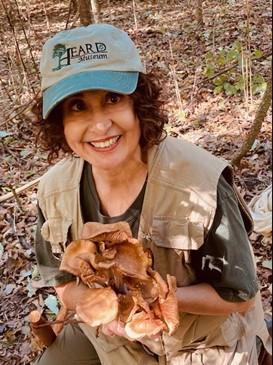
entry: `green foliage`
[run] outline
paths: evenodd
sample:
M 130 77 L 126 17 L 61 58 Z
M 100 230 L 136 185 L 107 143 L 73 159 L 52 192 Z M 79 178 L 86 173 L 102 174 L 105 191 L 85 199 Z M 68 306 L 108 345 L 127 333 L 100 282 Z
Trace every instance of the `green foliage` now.
M 0 130 L 0 139 L 7 137 L 11 135 L 13 134 L 4 130 Z
M 243 93 L 244 89 L 244 79 L 241 72 L 242 66 L 242 45 L 239 41 L 235 41 L 231 47 L 220 48 L 216 53 L 208 52 L 205 56 L 206 65 L 203 72 L 204 76 L 209 78 L 213 78 L 214 91 L 215 95 L 222 93 L 226 94 L 228 96 L 232 96 Z M 253 75 L 251 85 L 253 94 L 255 95 L 264 91 L 266 87 L 266 83 L 262 75 L 256 74 L 258 75 Z M 258 59 L 263 56 L 263 52 L 256 48 L 251 55 L 252 59 Z M 214 78 L 221 70 L 230 68 L 233 64 L 237 66 Z
M 58 307 L 58 301 L 56 297 L 56 296 L 50 294 L 45 300 L 44 302 L 46 306 L 50 311 L 52 313 L 56 315 L 57 315 L 59 310 Z

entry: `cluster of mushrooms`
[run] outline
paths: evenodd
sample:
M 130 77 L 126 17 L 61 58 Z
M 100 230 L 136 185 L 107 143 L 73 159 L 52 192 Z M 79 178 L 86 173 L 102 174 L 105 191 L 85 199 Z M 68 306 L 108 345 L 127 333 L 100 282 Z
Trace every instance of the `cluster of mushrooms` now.
M 164 331 L 171 335 L 177 329 L 179 322 L 178 305 L 176 295 L 176 278 L 167 274 L 167 283 L 163 279 L 159 273 L 153 270 L 153 260 L 151 252 L 144 249 L 141 243 L 133 238 L 129 225 L 125 222 L 120 222 L 113 224 L 85 223 L 82 234 L 82 239 L 73 241 L 66 247 L 59 269 L 76 275 L 79 289 L 65 292 L 59 318 L 65 318 L 68 311 L 72 309 L 79 319 L 92 327 L 96 327 L 106 334 L 111 334 L 108 329 L 114 321 L 122 328 L 126 337 L 131 340 L 140 340 L 145 337 L 154 338 Z
M 119 222 L 114 224 L 85 223 L 81 240 L 72 241 L 65 251 L 61 264 L 60 269 L 73 274 L 83 282 L 88 288 L 77 300 L 75 310 L 79 318 L 92 327 L 101 326 L 106 326 L 114 320 L 118 320 L 124 327 L 126 335 L 133 340 L 138 340 L 146 336 L 150 337 L 165 331 L 170 335 L 175 331 L 179 324 L 178 305 L 176 295 L 176 278 L 167 274 L 167 283 L 163 280 L 159 273 L 152 269 L 153 261 L 151 252 L 143 248 L 139 241 L 133 238 L 129 225 L 125 222 Z

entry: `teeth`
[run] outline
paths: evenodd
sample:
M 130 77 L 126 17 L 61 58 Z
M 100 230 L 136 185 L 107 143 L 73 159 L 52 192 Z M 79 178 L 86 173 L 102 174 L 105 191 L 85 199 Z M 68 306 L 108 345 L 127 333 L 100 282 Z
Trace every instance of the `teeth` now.
M 92 142 L 91 145 L 97 148 L 106 148 L 111 146 L 116 143 L 119 137 L 119 136 L 112 138 L 106 141 L 100 142 Z

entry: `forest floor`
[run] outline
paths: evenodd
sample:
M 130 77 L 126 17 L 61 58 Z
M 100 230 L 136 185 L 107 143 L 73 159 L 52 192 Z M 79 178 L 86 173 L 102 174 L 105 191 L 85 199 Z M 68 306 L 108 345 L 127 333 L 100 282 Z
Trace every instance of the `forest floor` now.
M 204 29 L 198 28 L 194 12 L 194 1 L 135 1 L 135 13 L 131 1 L 114 0 L 103 6 L 101 20 L 121 27 L 129 33 L 140 49 L 148 72 L 154 70 L 159 73 L 170 121 L 166 127 L 168 133 L 179 138 L 182 136 L 215 154 L 229 160 L 240 147 L 252 123 L 264 89 L 264 78 L 268 78 L 271 67 L 271 2 L 267 0 L 236 1 L 232 0 L 204 1 Z M 35 118 L 30 109 L 35 94 L 39 93 L 39 76 L 32 60 L 37 64 L 43 42 L 57 31 L 80 24 L 75 9 L 71 8 L 69 19 L 69 1 L 47 1 L 42 4 L 36 0 L 24 1 L 13 1 L 0 11 L 0 42 L 4 57 L 0 59 L 1 98 L 0 103 L 0 143 L 1 147 L 0 184 L 0 197 L 40 177 L 48 168 L 46 156 L 35 147 Z M 0 363 L 4 365 L 29 364 L 37 351 L 31 339 L 28 323 L 28 314 L 32 309 L 44 308 L 50 317 L 56 310 L 52 289 L 40 289 L 34 283 L 38 276 L 33 245 L 36 221 L 36 184 L 4 201 L 0 204 L 0 272 L 1 276 L 0 291 Z M 271 156 L 272 148 L 270 111 L 251 150 L 243 160 L 240 169 L 236 169 L 236 184 L 247 203 L 271 184 Z M 271 312 L 272 288 L 272 263 L 271 248 L 272 240 L 254 232 L 250 237 L 255 253 L 264 308 L 266 312 Z M 241 70 L 236 61 L 240 57 L 242 48 L 252 51 L 252 80 L 256 86 L 252 97 L 243 92 Z M 19 62 L 14 34 L 21 50 L 22 58 Z M 22 30 L 23 26 L 30 43 L 31 53 Z M 233 66 L 229 72 L 222 71 Z M 26 64 L 22 70 L 22 59 Z M 214 76 L 221 73 L 220 79 Z M 226 92 L 220 92 L 223 86 Z M 7 1 L 2 1 L 2 8 Z

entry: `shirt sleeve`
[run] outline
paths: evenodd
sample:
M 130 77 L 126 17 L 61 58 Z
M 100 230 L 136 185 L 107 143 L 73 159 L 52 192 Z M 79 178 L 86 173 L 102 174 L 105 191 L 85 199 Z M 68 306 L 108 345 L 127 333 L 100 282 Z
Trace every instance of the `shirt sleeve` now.
M 254 257 L 234 191 L 222 175 L 219 180 L 217 191 L 217 207 L 215 216 L 212 227 L 208 233 L 205 243 L 196 251 L 192 251 L 192 263 L 196 273 L 198 282 L 206 282 L 213 286 L 220 296 L 225 300 L 233 302 L 240 302 L 248 300 L 255 296 L 258 290 L 258 285 Z
M 41 234 L 41 228 L 45 220 L 40 208 L 38 206 L 38 221 L 36 230 L 35 245 L 35 249 L 37 262 L 39 271 L 44 287 L 57 286 L 73 280 L 74 280 L 74 276 L 72 274 L 59 270 L 60 263 L 60 259 L 53 255 L 50 242 L 44 240 Z

